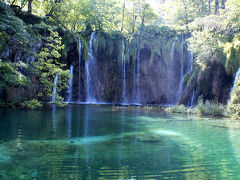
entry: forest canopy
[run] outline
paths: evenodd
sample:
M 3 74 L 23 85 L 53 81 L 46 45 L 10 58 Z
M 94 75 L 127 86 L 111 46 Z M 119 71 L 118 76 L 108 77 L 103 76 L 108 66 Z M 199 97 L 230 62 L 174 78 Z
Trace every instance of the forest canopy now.
M 81 31 L 90 28 L 93 30 L 116 31 L 121 31 L 126 34 L 132 34 L 139 30 L 142 26 L 151 25 L 166 25 L 177 26 L 178 28 L 188 30 L 189 26 L 194 20 L 211 15 L 224 16 L 225 24 L 234 28 L 239 28 L 239 1 L 237 0 L 190 0 L 153 0 L 149 1 L 145 0 L 11 0 L 4 0 L 9 4 L 18 8 L 25 12 L 46 18 L 55 23 L 62 26 L 67 29 L 72 30 Z

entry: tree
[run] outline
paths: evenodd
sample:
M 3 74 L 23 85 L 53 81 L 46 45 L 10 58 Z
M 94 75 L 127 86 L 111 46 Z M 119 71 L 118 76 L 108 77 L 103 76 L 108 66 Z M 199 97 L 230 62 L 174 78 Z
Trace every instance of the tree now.
M 38 92 L 38 98 L 42 100 L 43 101 L 48 101 L 52 95 L 53 88 L 54 84 L 54 78 L 55 78 L 57 74 L 60 78 L 58 82 L 57 87 L 56 101 L 59 102 L 63 102 L 63 98 L 58 95 L 58 92 L 60 92 L 64 89 L 68 88 L 69 72 L 68 70 L 64 70 L 62 69 L 65 65 L 58 62 L 58 60 L 61 56 L 62 55 L 58 52 L 62 50 L 63 46 L 61 43 L 61 39 L 58 35 L 58 33 L 51 30 L 50 31 L 50 36 L 47 37 L 45 45 L 42 48 L 39 54 L 38 55 L 38 61 L 32 63 L 33 69 L 32 71 L 39 79 L 40 84 Z
M 32 4 L 33 0 L 28 0 L 28 13 L 31 14 L 32 14 Z

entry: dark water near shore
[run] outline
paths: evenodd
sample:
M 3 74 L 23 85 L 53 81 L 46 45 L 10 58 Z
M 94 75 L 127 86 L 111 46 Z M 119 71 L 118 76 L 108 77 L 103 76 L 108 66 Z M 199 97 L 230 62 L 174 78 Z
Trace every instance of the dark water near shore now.
M 81 105 L 77 106 L 70 106 L 62 109 L 58 109 L 54 107 L 36 111 L 14 110 L 0 110 L 0 180 L 34 179 L 38 180 L 87 179 L 240 179 L 240 121 L 223 119 L 203 118 L 192 116 L 176 116 L 153 112 L 131 111 L 112 111 L 111 107 L 107 106 L 96 106 Z

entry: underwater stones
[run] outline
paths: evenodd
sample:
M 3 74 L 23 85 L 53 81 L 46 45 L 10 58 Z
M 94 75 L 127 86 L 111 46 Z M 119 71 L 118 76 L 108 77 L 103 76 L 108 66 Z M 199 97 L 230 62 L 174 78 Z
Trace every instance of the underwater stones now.
M 8 148 L 2 147 L 0 145 L 0 163 L 2 163 L 10 160 L 11 159 L 8 153 L 10 152 L 6 149 Z

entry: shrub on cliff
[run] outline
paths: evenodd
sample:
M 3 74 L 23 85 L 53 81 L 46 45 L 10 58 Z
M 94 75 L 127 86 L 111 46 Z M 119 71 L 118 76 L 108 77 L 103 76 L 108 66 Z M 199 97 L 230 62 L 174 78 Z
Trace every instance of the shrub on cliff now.
M 31 109 L 31 110 L 40 108 L 41 106 L 42 108 L 42 103 L 40 102 L 36 99 L 33 99 L 29 101 L 25 101 L 25 102 L 21 104 L 23 108 Z
M 39 54 L 38 55 L 38 61 L 32 63 L 31 72 L 37 76 L 41 85 L 39 87 L 38 94 L 38 98 L 43 101 L 49 101 L 51 97 L 53 92 L 54 82 L 54 78 L 58 75 L 57 89 L 56 96 L 56 101 L 62 101 L 62 99 L 58 93 L 59 93 L 63 90 L 68 88 L 69 74 L 69 70 L 65 70 L 63 69 L 66 65 L 59 62 L 58 63 L 58 59 L 62 56 L 59 52 L 64 47 L 61 43 L 61 39 L 58 35 L 58 33 L 50 30 L 50 36 L 47 37 L 45 45 L 42 48 Z
M 0 53 L 3 49 L 7 41 L 10 37 L 14 39 L 15 41 L 15 43 L 19 43 L 22 47 L 26 47 L 26 45 L 28 42 L 29 37 L 29 33 L 27 32 L 26 27 L 23 21 L 17 17 L 16 17 L 12 11 L 9 6 L 2 2 L 0 2 Z
M 29 79 L 18 70 L 18 67 L 21 66 L 21 62 L 15 64 L 10 62 L 4 62 L 0 60 L 0 89 L 7 89 L 9 85 L 10 86 L 27 86 L 28 82 L 29 84 Z

